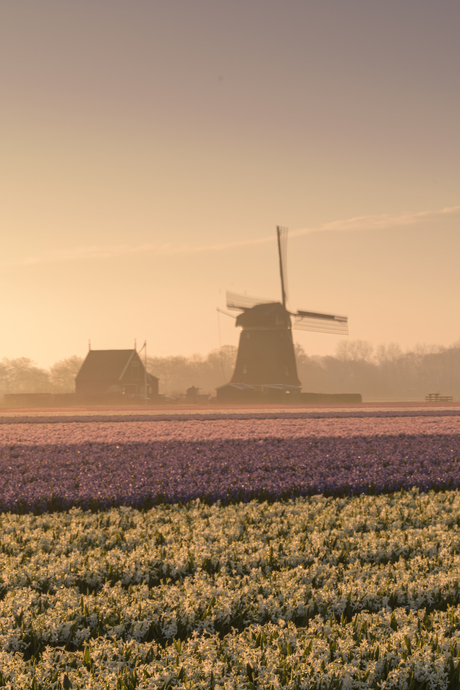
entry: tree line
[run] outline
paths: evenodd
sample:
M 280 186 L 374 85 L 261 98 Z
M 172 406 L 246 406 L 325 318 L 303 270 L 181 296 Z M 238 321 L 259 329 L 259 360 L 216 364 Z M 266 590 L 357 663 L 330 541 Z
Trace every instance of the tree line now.
M 423 400 L 428 393 L 435 393 L 452 396 L 456 399 L 460 399 L 460 341 L 448 347 L 420 345 L 412 350 L 403 351 L 398 344 L 381 345 L 376 348 L 366 341 L 353 340 L 339 342 L 334 356 L 308 356 L 301 347 L 297 347 L 297 360 L 299 376 L 305 391 L 330 393 L 351 392 L 362 393 L 364 401 L 377 400 Z
M 4 358 L 0 363 L 0 394 L 11 393 L 71 393 L 75 391 L 75 377 L 84 359 L 75 355 L 55 363 L 48 369 L 38 367 L 35 362 L 28 358 L 22 357 L 14 359 Z
M 339 343 L 333 356 L 309 356 L 300 345 L 296 345 L 296 353 L 298 373 L 304 391 L 330 393 L 361 393 L 364 400 L 421 400 L 429 393 L 438 393 L 460 399 L 460 341 L 448 347 L 422 345 L 405 352 L 397 344 L 381 345 L 376 348 L 366 341 L 354 340 L 344 340 Z M 157 357 L 148 357 L 147 370 L 159 378 L 160 392 L 176 398 L 192 386 L 198 387 L 202 393 L 215 394 L 216 387 L 228 382 L 231 378 L 236 358 L 237 347 L 226 345 L 205 355 Z M 75 377 L 83 361 L 82 357 L 74 356 L 59 361 L 48 369 L 41 368 L 28 358 L 4 359 L 0 362 L 0 395 L 7 393 L 70 393 L 75 391 Z

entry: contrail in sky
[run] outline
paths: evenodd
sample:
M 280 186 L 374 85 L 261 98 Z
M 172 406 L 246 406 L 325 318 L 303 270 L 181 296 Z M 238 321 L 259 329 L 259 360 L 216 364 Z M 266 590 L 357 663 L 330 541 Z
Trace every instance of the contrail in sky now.
M 139 245 L 126 245 L 84 246 L 53 251 L 11 262 L 0 263 L 0 267 L 32 266 L 36 265 L 88 259 L 98 259 L 124 257 L 146 254 L 161 256 L 166 256 L 217 252 L 239 247 L 263 244 L 275 241 L 275 236 L 271 235 L 262 238 L 223 243 L 217 243 L 193 246 L 184 244 L 162 244 L 146 243 Z M 419 223 L 433 222 L 447 216 L 455 215 L 460 213 L 460 206 L 454 206 L 435 211 L 411 212 L 398 215 L 391 215 L 387 214 L 359 216 L 327 223 L 314 227 L 290 230 L 290 238 L 314 233 L 331 232 L 371 231 L 410 226 Z
M 353 217 L 349 219 L 330 222 L 314 228 L 308 228 L 295 230 L 290 232 L 290 236 L 297 236 L 317 232 L 331 231 L 342 232 L 387 229 L 412 225 L 421 222 L 426 222 L 435 221 L 445 216 L 457 214 L 460 212 L 460 206 L 449 207 L 436 211 L 430 211 L 392 215 L 387 214 Z

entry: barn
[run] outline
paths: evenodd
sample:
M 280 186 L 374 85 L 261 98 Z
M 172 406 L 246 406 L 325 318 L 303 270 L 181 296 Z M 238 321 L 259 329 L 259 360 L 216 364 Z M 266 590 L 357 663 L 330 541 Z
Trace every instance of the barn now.
M 158 378 L 146 372 L 144 365 L 135 348 L 125 350 L 90 350 L 77 374 L 75 381 L 77 396 L 93 396 L 115 394 L 131 397 L 140 396 L 150 398 L 158 397 Z

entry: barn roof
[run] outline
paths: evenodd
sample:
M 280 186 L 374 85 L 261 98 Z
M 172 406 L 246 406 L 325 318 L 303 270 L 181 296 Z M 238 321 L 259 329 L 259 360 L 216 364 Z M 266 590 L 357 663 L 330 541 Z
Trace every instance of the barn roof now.
M 126 369 L 129 364 L 134 357 L 139 360 L 136 350 L 132 349 L 126 350 L 90 350 L 87 355 L 76 377 L 81 381 L 84 380 L 121 380 Z

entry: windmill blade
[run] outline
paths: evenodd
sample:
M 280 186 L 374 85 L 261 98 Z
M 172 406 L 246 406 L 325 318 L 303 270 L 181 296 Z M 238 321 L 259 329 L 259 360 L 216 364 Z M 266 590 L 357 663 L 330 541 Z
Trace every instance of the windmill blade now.
M 234 319 L 238 318 L 234 315 L 229 313 L 228 312 L 217 307 L 216 310 L 216 311 L 229 317 L 233 319 Z
M 287 245 L 288 229 L 281 226 L 277 226 L 277 233 L 279 257 L 280 271 L 282 295 L 282 303 L 285 308 L 288 300 L 287 270 Z
M 257 305 L 270 303 L 273 301 L 267 299 L 251 297 L 246 295 L 242 295 L 240 294 L 227 291 L 226 296 L 227 304 L 227 308 L 230 309 L 242 311 L 249 309 Z
M 299 311 L 293 315 L 295 320 L 293 326 L 294 328 L 303 330 L 330 333 L 344 335 L 348 335 L 348 317 L 314 312 Z

